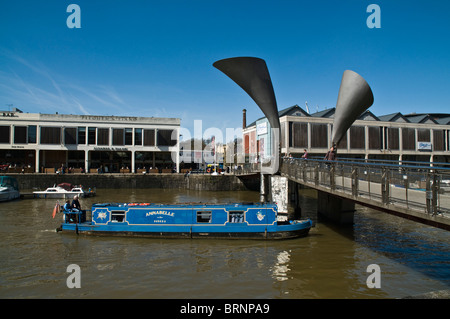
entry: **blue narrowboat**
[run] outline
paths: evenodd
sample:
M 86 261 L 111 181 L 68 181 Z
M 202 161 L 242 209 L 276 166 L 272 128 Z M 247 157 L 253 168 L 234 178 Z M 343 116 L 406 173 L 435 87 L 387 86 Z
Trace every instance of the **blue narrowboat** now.
M 311 219 L 279 222 L 277 218 L 277 205 L 268 203 L 204 204 L 200 203 L 190 204 L 175 204 L 169 205 L 165 204 L 133 203 L 105 203 L 103 204 L 93 204 L 91 211 L 87 211 L 91 218 L 86 218 L 86 211 L 61 211 L 64 215 L 64 219 L 59 231 L 68 232 L 74 232 L 78 234 L 170 238 L 224 238 L 247 239 L 253 238 L 262 239 L 283 239 L 299 237 L 307 235 L 312 225 Z

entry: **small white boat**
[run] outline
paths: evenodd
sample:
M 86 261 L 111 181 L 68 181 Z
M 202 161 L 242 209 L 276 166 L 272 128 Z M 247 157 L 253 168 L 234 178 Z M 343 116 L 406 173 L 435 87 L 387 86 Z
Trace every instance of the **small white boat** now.
M 76 195 L 79 197 L 87 197 L 95 195 L 95 191 L 90 190 L 86 191 L 80 186 L 73 186 L 67 183 L 62 183 L 48 188 L 44 191 L 34 191 L 33 193 L 36 198 L 72 198 Z
M 7 201 L 17 199 L 20 197 L 20 193 L 17 180 L 15 178 L 7 176 L 0 176 L 0 201 Z

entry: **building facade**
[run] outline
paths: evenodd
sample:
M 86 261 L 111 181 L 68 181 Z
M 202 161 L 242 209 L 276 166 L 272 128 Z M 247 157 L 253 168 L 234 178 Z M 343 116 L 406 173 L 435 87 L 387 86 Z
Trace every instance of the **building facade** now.
M 379 159 L 401 161 L 414 161 L 450 163 L 450 114 L 416 114 L 404 115 L 400 113 L 395 113 L 377 117 L 369 111 L 365 111 L 353 124 L 338 145 L 338 157 L 369 159 Z M 301 157 L 305 148 L 310 156 L 324 156 L 331 146 L 331 138 L 335 108 L 333 108 L 312 114 L 306 113 L 299 105 L 295 105 L 279 112 L 281 129 L 281 149 L 282 155 L 290 155 Z M 270 128 L 267 119 L 261 118 L 247 126 L 244 124 L 243 132 L 244 150 L 249 162 L 253 162 L 256 155 L 267 156 L 267 151 L 264 146 L 269 144 L 265 141 Z M 264 123 L 261 130 L 260 123 Z
M 13 111 L 0 111 L 0 164 L 28 172 L 54 172 L 63 170 L 77 172 L 139 172 L 152 170 L 162 172 L 179 171 L 179 154 L 178 149 L 179 141 L 180 119 L 172 118 L 80 115 L 47 114 L 25 113 L 15 108 Z

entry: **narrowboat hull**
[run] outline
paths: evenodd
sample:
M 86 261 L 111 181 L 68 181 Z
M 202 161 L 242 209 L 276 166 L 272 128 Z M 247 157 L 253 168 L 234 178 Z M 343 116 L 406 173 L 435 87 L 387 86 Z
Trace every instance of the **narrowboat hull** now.
M 0 202 L 5 201 L 9 201 L 14 200 L 20 198 L 20 193 L 18 190 L 10 189 L 0 189 Z
M 138 237 L 176 239 L 194 239 L 199 238 L 222 239 L 269 239 L 271 240 L 297 238 L 307 236 L 313 223 L 309 220 L 304 220 L 294 225 L 280 225 L 268 231 L 265 229 L 246 229 L 244 230 L 232 229 L 198 230 L 196 231 L 191 228 L 179 229 L 174 228 L 170 229 L 156 226 L 148 226 L 149 229 L 139 228 L 134 229 L 130 227 L 126 229 L 118 229 L 101 227 L 92 225 L 88 222 L 75 224 L 62 224 L 58 231 L 89 235 L 100 236 Z
M 285 239 L 306 236 L 312 226 L 311 219 L 282 222 L 277 221 L 277 206 L 273 204 L 193 204 L 171 205 L 145 204 L 93 204 L 91 214 L 91 220 L 86 221 L 86 212 L 65 212 L 65 221 L 58 230 L 65 232 L 73 232 L 78 234 L 112 236 L 163 238 L 203 238 L 226 239 Z

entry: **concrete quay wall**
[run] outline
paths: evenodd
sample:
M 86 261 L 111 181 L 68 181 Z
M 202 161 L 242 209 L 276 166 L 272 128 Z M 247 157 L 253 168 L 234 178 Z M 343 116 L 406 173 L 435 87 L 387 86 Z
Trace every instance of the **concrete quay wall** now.
M 19 184 L 20 190 L 45 189 L 59 183 L 70 183 L 74 185 L 82 185 L 86 188 L 92 187 L 101 188 L 139 188 L 192 189 L 190 190 L 220 191 L 259 190 L 259 181 L 258 177 L 242 179 L 234 175 L 223 175 L 219 176 L 203 175 L 195 175 L 185 176 L 185 174 L 86 174 L 66 174 L 62 175 L 54 174 L 35 174 L 7 174 L 16 178 Z

